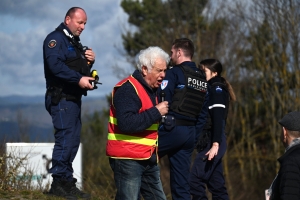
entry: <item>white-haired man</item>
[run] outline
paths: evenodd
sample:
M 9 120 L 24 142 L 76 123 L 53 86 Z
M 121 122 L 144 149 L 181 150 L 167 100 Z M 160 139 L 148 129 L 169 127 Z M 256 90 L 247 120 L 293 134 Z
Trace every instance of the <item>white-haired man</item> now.
M 111 167 L 114 173 L 114 177 L 117 191 L 115 200 L 132 200 L 139 199 L 140 193 L 145 200 L 162 199 L 166 199 L 162 186 L 160 178 L 160 173 L 158 165 L 157 151 L 158 129 L 159 121 L 163 115 L 167 114 L 168 110 L 168 102 L 164 101 L 157 105 L 157 98 L 156 91 L 164 79 L 169 59 L 168 54 L 158 47 L 149 47 L 139 52 L 137 56 L 137 68 L 132 75 L 119 82 L 114 88 L 112 92 L 112 99 L 110 107 L 110 116 L 108 126 L 108 139 L 106 149 L 106 153 L 109 158 Z

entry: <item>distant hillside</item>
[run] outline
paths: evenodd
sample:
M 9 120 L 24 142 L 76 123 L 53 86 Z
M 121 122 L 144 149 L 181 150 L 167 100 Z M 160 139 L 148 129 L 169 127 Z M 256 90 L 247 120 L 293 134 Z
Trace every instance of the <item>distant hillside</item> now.
M 16 95 L 12 95 L 10 96 L 0 97 L 0 106 L 9 105 L 16 105 L 35 104 L 44 104 L 44 99 L 45 97 L 43 95 L 39 96 L 24 96 Z M 106 98 L 104 97 L 99 97 L 83 96 L 82 101 L 85 102 L 93 102 L 98 101 L 96 102 L 103 101 L 105 104 L 106 102 Z
M 42 103 L 44 100 L 44 96 L 26 96 L 14 95 L 10 95 L 12 96 L 0 97 L 0 105 L 9 105 L 26 104 L 33 104 Z
M 8 96 L 6 97 L 0 97 L 0 140 L 7 139 L 5 140 L 15 141 L 27 139 L 31 141 L 36 141 L 51 142 L 52 138 L 53 130 L 52 126 L 51 117 L 45 109 L 44 102 L 44 96 Z M 95 112 L 102 112 L 103 109 L 107 109 L 108 105 L 105 97 L 83 97 L 82 110 L 82 116 L 92 114 Z M 29 135 L 23 135 L 29 132 Z
M 20 124 L 16 122 L 9 121 L 5 122 L 1 121 L 0 124 L 0 141 L 3 142 L 47 142 L 54 142 L 53 131 L 53 130 L 52 126 L 46 126 L 42 127 L 34 124 L 27 124 L 20 126 Z M 20 132 L 20 128 L 21 130 L 23 132 Z

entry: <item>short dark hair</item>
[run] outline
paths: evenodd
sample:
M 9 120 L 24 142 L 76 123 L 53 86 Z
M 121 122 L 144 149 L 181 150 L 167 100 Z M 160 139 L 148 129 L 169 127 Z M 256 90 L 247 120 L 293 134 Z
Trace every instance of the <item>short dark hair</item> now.
M 192 41 L 190 39 L 186 38 L 178 38 L 180 39 L 175 39 L 172 45 L 173 45 L 175 49 L 178 49 L 179 48 L 183 50 L 185 56 L 190 57 L 192 60 L 192 58 L 194 54 L 194 45 Z
M 85 13 L 85 10 L 79 7 L 71 7 L 67 12 L 65 16 L 66 19 L 67 16 L 72 17 L 75 12 L 79 9 L 83 10 Z

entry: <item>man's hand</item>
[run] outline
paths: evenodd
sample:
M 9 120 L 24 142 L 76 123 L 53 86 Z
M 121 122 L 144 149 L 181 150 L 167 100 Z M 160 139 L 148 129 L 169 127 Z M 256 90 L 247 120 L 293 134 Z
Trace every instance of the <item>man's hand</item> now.
M 85 56 L 88 61 L 93 62 L 95 61 L 95 53 L 92 51 L 91 47 L 89 50 L 88 48 L 85 52 Z
M 169 109 L 168 102 L 169 101 L 164 101 L 160 103 L 155 106 L 159 111 L 162 116 L 166 115 L 167 114 Z
M 92 80 L 96 80 L 92 77 L 83 76 L 80 80 L 79 83 L 78 83 L 81 88 L 89 90 L 93 90 L 93 86 L 91 85 L 89 81 Z

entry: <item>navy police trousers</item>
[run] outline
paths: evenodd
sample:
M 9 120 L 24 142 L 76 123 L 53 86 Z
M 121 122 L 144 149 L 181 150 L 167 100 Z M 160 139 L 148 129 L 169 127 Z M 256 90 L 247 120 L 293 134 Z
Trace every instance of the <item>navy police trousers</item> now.
M 191 160 L 191 156 L 194 149 L 196 128 L 193 126 L 176 126 L 170 131 L 165 130 L 164 126 L 161 126 L 159 130 L 158 145 L 158 153 L 159 157 L 164 157 L 162 156 L 168 155 L 170 166 L 170 182 L 172 197 L 173 200 L 179 200 L 179 199 L 183 200 L 190 199 L 189 175 L 190 171 Z
M 72 163 L 77 153 L 80 143 L 81 119 L 81 101 L 76 102 L 72 101 L 61 100 L 57 105 L 51 104 L 51 96 L 46 96 L 46 100 L 45 103 L 46 109 L 52 117 L 52 121 L 55 131 L 54 138 L 55 136 L 55 143 L 52 156 L 52 166 L 48 173 L 52 173 L 53 180 L 64 179 L 68 181 L 73 181 L 73 170 Z
M 225 186 L 225 182 L 223 172 L 222 162 L 222 158 L 224 155 L 227 147 L 225 134 L 223 134 L 221 144 L 219 144 L 219 148 L 218 153 L 212 160 L 208 161 L 205 155 L 211 148 L 211 141 L 204 150 L 198 153 L 192 167 L 190 177 L 190 189 L 193 200 L 207 200 L 206 189 L 206 185 L 208 189 L 212 194 L 212 200 L 227 200 L 229 199 L 226 187 Z

